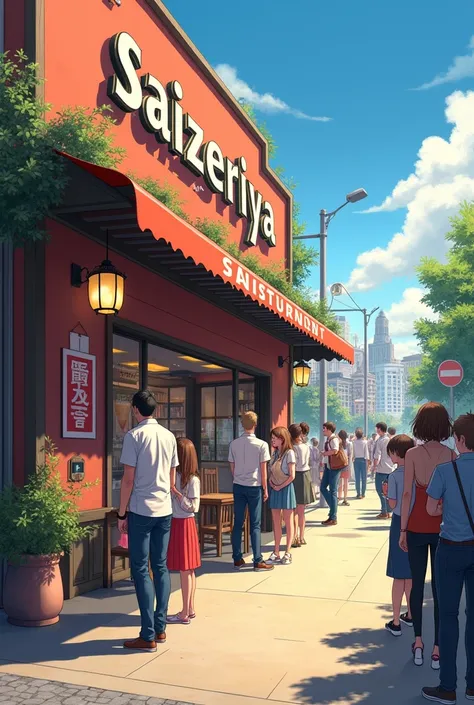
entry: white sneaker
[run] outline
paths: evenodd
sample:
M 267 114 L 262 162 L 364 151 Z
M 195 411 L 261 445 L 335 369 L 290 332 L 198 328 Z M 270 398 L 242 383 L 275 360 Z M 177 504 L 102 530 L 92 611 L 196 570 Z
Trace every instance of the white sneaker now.
M 290 553 L 285 553 L 284 557 L 281 560 L 281 564 L 284 565 L 290 565 L 292 562 L 292 557 Z
M 278 555 L 274 552 L 273 551 L 266 563 L 270 565 L 274 565 L 278 563 L 281 563 L 281 559 L 279 555 Z

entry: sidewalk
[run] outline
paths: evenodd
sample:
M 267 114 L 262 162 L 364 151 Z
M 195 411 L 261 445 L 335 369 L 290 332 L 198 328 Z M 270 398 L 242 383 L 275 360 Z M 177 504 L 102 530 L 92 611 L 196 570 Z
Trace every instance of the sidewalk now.
M 284 703 L 394 705 L 420 702 L 419 691 L 423 685 L 437 684 L 437 676 L 428 666 L 433 631 L 430 588 L 426 589 L 425 632 L 427 663 L 422 669 L 411 664 L 412 630 L 405 628 L 402 638 L 395 638 L 383 628 L 389 616 L 391 582 L 385 575 L 389 522 L 376 520 L 378 501 L 370 483 L 367 499 L 339 509 L 339 526 L 324 529 L 319 522 L 327 517 L 327 509 L 308 512 L 308 545 L 293 551 L 293 566 L 279 566 L 269 574 L 255 573 L 250 569 L 235 574 L 229 560 L 206 559 L 198 583 L 196 620 L 189 626 L 169 627 L 167 644 L 155 654 L 131 654 L 121 649 L 122 640 L 136 636 L 140 627 L 132 584 L 125 582 L 111 590 L 100 590 L 67 602 L 59 624 L 49 628 L 25 630 L 8 625 L 4 614 L 0 612 L 0 672 L 105 690 L 142 696 L 141 703 L 148 698 L 208 705 L 280 705 Z M 175 589 L 170 600 L 170 612 L 179 610 L 181 594 Z M 461 652 L 459 660 L 461 688 L 466 660 Z M 75 694 L 67 705 L 81 705 Z M 119 703 L 138 702 L 122 695 Z M 101 702 L 98 696 L 80 702 Z

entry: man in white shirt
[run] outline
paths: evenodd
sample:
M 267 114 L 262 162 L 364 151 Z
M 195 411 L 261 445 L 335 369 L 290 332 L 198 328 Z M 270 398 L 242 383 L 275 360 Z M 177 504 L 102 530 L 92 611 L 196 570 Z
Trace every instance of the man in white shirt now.
M 325 463 L 325 467 L 321 484 L 321 492 L 329 508 L 329 518 L 321 524 L 324 526 L 333 526 L 337 525 L 338 496 L 338 490 L 342 468 L 335 470 L 331 469 L 331 462 L 330 458 L 338 453 L 340 445 L 340 438 L 335 434 L 336 428 L 335 424 L 331 422 L 325 422 L 323 425 L 323 434 L 325 438 L 324 450 L 322 453 Z
M 378 437 L 375 443 L 374 450 L 375 483 L 377 492 L 381 502 L 381 512 L 377 518 L 384 519 L 390 519 L 391 515 L 387 499 L 383 492 L 383 487 L 384 483 L 388 482 L 388 478 L 395 468 L 387 452 L 387 447 L 390 440 L 390 436 L 387 432 L 387 425 L 383 422 L 376 423 L 376 430 Z
M 132 410 L 139 425 L 129 431 L 124 438 L 121 461 L 124 466 L 124 473 L 121 486 L 119 517 L 119 530 L 123 533 L 128 533 L 130 564 L 141 616 L 141 630 L 139 638 L 124 643 L 124 648 L 142 651 L 156 651 L 158 643 L 166 642 L 166 618 L 171 587 L 169 572 L 167 568 L 167 554 L 170 534 L 172 513 L 171 488 L 175 483 L 176 468 L 178 464 L 176 439 L 172 433 L 163 427 L 153 418 L 156 408 L 156 400 L 149 391 L 140 391 L 135 394 L 132 401 Z M 149 563 L 153 574 L 153 582 L 149 573 Z
M 233 560 L 235 569 L 240 570 L 246 565 L 242 552 L 242 531 L 245 519 L 245 511 L 248 506 L 250 522 L 250 531 L 253 554 L 254 571 L 269 571 L 275 567 L 265 563 L 261 551 L 261 527 L 262 501 L 268 500 L 267 467 L 270 457 L 269 447 L 266 442 L 257 438 L 255 432 L 258 419 L 256 412 L 249 411 L 242 414 L 241 421 L 245 433 L 230 443 L 228 460 L 233 477 L 234 507 L 234 525 L 232 533 Z

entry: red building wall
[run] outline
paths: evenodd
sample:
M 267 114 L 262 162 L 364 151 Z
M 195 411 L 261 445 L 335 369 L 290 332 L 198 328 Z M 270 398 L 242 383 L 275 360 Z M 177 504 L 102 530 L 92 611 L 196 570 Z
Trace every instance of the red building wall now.
M 105 482 L 106 421 L 105 316 L 95 316 L 89 306 L 86 287 L 74 288 L 70 286 L 70 266 L 73 261 L 90 268 L 103 259 L 104 251 L 99 245 L 55 222 L 49 222 L 51 239 L 46 248 L 46 431 L 58 445 L 61 457 L 61 473 L 66 479 L 68 458 L 78 453 L 86 459 L 87 481 L 99 480 L 99 484 L 84 493 L 80 509 L 94 509 L 105 505 Z M 264 333 L 118 255 L 113 254 L 113 263 L 127 275 L 125 301 L 118 319 L 129 321 L 210 351 L 215 355 L 227 357 L 272 374 L 272 425 L 288 424 L 288 403 L 289 367 L 278 368 L 277 357 L 288 355 L 288 347 Z M 69 333 L 79 321 L 90 336 L 90 353 L 97 356 L 97 440 L 61 439 L 61 348 L 69 346 Z

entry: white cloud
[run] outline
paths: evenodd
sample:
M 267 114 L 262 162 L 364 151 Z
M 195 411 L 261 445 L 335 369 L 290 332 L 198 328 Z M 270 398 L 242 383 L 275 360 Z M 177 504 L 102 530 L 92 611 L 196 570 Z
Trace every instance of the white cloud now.
M 248 103 L 258 110 L 269 113 L 282 113 L 289 114 L 297 118 L 302 119 L 319 122 L 329 122 L 332 118 L 326 117 L 312 116 L 290 106 L 282 100 L 269 93 L 262 94 L 255 91 L 243 80 L 238 77 L 236 69 L 228 64 L 219 64 L 215 69 L 220 78 L 227 86 L 237 100 Z
M 406 340 L 394 341 L 395 358 L 398 360 L 402 360 L 404 356 L 405 357 L 410 355 L 422 353 L 418 345 L 416 339 L 412 338 Z
M 433 255 L 442 259 L 449 248 L 444 236 L 450 229 L 449 217 L 457 213 L 461 201 L 474 199 L 474 91 L 464 92 L 456 91 L 446 99 L 446 121 L 453 126 L 448 140 L 435 136 L 428 137 L 422 143 L 413 172 L 407 179 L 399 181 L 391 193 L 380 206 L 369 209 L 367 213 L 391 211 L 406 207 L 407 211 L 402 230 L 394 234 L 388 245 L 376 247 L 359 255 L 347 285 L 350 291 L 360 291 L 374 288 L 397 276 L 412 275 L 422 255 Z
M 426 318 L 430 320 L 438 320 L 438 315 L 432 309 L 421 300 L 425 293 L 422 288 L 412 287 L 404 290 L 401 300 L 392 304 L 391 308 L 386 312 L 390 325 L 390 335 L 395 338 L 414 335 L 414 322 L 421 318 Z
M 472 36 L 468 45 L 469 53 L 455 57 L 452 64 L 445 73 L 439 74 L 432 80 L 423 84 L 414 90 L 426 90 L 436 86 L 463 79 L 463 78 L 474 77 L 474 36 Z

